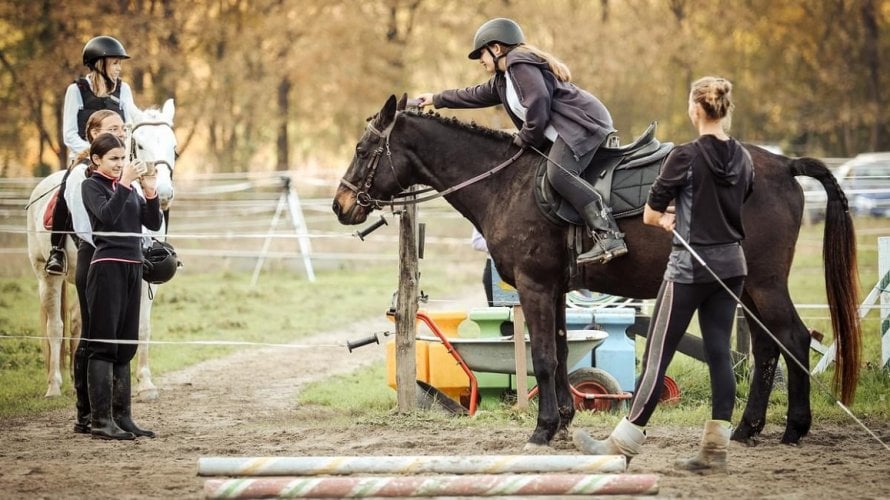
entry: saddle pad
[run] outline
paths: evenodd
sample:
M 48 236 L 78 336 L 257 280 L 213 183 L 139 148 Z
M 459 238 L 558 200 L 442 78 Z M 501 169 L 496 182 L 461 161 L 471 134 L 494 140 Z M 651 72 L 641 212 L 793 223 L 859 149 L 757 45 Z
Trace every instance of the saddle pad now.
M 649 189 L 657 177 L 661 166 L 659 161 L 646 166 L 629 169 L 616 169 L 612 175 L 611 196 L 608 204 L 612 209 L 615 219 L 634 216 L 641 213 L 648 198 Z
M 49 193 L 50 198 L 45 208 L 43 215 L 43 221 L 44 229 L 48 230 L 52 230 L 53 224 L 53 213 L 58 200 L 58 189 L 54 189 L 50 195 Z
M 619 167 L 613 170 L 611 177 L 611 190 L 605 186 L 596 185 L 595 187 L 602 195 L 611 209 L 615 219 L 627 218 L 638 215 L 642 212 L 648 197 L 649 189 L 656 179 L 661 167 L 660 159 L 649 164 L 625 169 Z M 536 168 L 535 195 L 538 206 L 545 217 L 557 224 L 581 224 L 582 220 L 573 207 L 567 202 L 553 189 L 548 180 L 546 172 L 546 159 L 542 159 Z

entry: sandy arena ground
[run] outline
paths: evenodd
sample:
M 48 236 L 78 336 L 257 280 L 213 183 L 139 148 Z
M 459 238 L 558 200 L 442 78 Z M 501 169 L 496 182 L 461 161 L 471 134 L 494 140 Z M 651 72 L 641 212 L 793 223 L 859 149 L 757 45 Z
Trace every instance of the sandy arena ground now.
M 304 384 L 384 358 L 383 347 L 367 347 L 348 354 L 345 348 L 329 347 L 369 332 L 393 328 L 384 319 L 368 321 L 299 342 L 319 347 L 246 351 L 156 378 L 162 396 L 155 402 L 134 402 L 135 421 L 159 433 L 159 438 L 124 442 L 98 441 L 71 431 L 74 409 L 47 413 L 34 419 L 0 420 L 0 498 L 201 498 L 204 479 L 196 475 L 197 459 L 206 456 L 439 455 L 523 454 L 523 446 L 531 430 L 530 424 L 510 423 L 497 430 L 455 423 L 447 428 L 433 422 L 400 423 L 397 416 L 385 423 L 361 421 L 345 428 L 332 428 L 327 423 L 331 409 L 299 406 L 295 399 Z M 798 448 L 779 444 L 782 428 L 769 425 L 758 447 L 730 444 L 730 473 L 706 476 L 676 471 L 670 466 L 675 458 L 692 454 L 699 439 L 700 428 L 650 426 L 644 452 L 629 466 L 629 472 L 658 474 L 661 497 L 818 499 L 823 498 L 890 498 L 890 454 L 853 423 L 843 426 L 820 424 L 817 417 L 813 430 Z M 576 454 L 569 441 L 555 442 L 551 453 Z M 890 423 L 870 424 L 885 441 L 890 440 Z M 606 435 L 610 429 L 591 429 L 595 435 Z

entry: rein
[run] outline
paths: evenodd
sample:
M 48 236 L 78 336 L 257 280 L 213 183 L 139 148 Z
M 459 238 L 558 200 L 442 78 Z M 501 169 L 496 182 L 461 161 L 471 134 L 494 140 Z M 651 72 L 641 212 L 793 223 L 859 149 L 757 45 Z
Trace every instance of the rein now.
M 406 188 L 402 186 L 398 179 L 392 159 L 392 153 L 390 147 L 390 135 L 396 120 L 382 131 L 377 130 L 370 122 L 367 126 L 367 130 L 380 139 L 384 139 L 384 145 L 377 147 L 373 152 L 368 174 L 361 183 L 361 188 L 341 177 L 341 182 L 356 194 L 356 203 L 360 206 L 371 206 L 376 209 L 381 209 L 384 204 L 391 207 L 416 205 L 442 197 L 487 178 L 491 176 L 515 162 L 525 150 L 520 149 L 516 154 L 491 169 L 462 182 L 445 190 L 429 196 L 404 200 L 397 200 L 397 198 L 404 198 L 422 193 L 434 191 L 430 188 L 415 192 L 404 192 Z M 393 175 L 403 192 L 396 194 L 388 200 L 380 200 L 371 197 L 368 192 L 373 182 L 380 159 L 384 152 L 388 159 Z
M 165 126 L 173 130 L 173 126 L 169 123 L 165 121 L 161 121 L 146 121 L 138 123 L 129 131 L 130 141 L 130 150 L 135 152 L 134 144 L 135 146 L 135 140 L 133 133 L 139 128 L 145 126 Z M 148 166 L 156 167 L 158 165 L 166 165 L 172 176 L 173 172 L 173 167 L 167 160 L 155 160 L 151 161 L 143 161 Z

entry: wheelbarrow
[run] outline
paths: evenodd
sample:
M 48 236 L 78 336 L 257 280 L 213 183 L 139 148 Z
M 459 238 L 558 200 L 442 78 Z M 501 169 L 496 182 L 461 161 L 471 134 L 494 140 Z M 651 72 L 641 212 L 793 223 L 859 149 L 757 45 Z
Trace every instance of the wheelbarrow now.
M 417 319 L 423 322 L 433 332 L 434 336 L 417 335 L 416 340 L 442 343 L 468 377 L 470 386 L 470 392 L 468 414 L 473 415 L 477 409 L 478 399 L 478 382 L 474 371 L 508 374 L 515 374 L 514 339 L 510 337 L 462 338 L 445 336 L 433 320 L 424 311 L 418 311 Z M 572 371 L 569 375 L 569 381 L 576 407 L 584 409 L 607 410 L 612 408 L 614 401 L 631 399 L 632 394 L 621 390 L 619 382 L 606 371 L 592 367 L 585 367 Z M 570 367 L 575 365 L 608 337 L 608 333 L 600 330 L 571 330 L 567 332 L 568 349 L 567 362 Z M 528 335 L 525 337 L 528 375 L 534 375 Z M 537 393 L 537 387 L 528 393 L 528 397 L 532 399 Z

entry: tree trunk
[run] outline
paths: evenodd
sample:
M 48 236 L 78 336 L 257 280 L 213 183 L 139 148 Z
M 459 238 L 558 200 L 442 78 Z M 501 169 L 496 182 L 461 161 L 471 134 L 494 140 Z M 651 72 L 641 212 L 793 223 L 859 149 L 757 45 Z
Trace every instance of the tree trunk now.
M 288 170 L 289 166 L 289 152 L 288 131 L 289 109 L 289 94 L 291 87 L 291 83 L 288 77 L 284 76 L 281 80 L 278 87 L 278 104 L 279 124 L 277 138 L 277 170 L 282 171 Z

